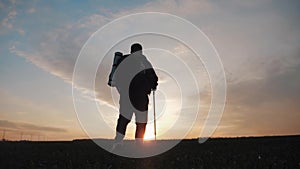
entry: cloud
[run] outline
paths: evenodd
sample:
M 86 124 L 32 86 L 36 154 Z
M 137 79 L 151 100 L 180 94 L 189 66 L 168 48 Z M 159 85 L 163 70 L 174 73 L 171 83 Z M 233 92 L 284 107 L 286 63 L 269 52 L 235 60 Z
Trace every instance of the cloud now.
M 92 33 L 110 21 L 121 16 L 138 12 L 154 11 L 171 13 L 186 18 L 204 31 L 218 50 L 225 69 L 228 82 L 228 98 L 227 107 L 222 124 L 228 132 L 233 132 L 237 127 L 255 133 L 257 128 L 255 120 L 259 120 L 261 115 L 266 116 L 271 116 L 278 122 L 281 118 L 284 122 L 279 126 L 285 128 L 300 127 L 295 124 L 297 106 L 298 97 L 294 95 L 299 91 L 299 80 L 296 73 L 300 66 L 299 51 L 300 26 L 296 17 L 287 17 L 290 11 L 276 10 L 279 4 L 268 1 L 247 2 L 234 0 L 225 3 L 221 2 L 216 2 L 189 0 L 166 0 L 152 1 L 130 9 L 121 9 L 116 14 L 107 9 L 105 14 L 94 14 L 81 18 L 76 21 L 69 21 L 50 31 L 35 35 L 35 40 L 25 43 L 33 46 L 26 46 L 24 42 L 11 47 L 11 52 L 26 59 L 42 69 L 66 81 L 71 84 L 74 65 L 81 48 Z M 11 22 L 18 12 L 11 11 L 2 21 L 7 28 L 13 28 Z M 111 93 L 103 92 L 98 94 L 99 100 L 106 104 L 111 104 L 111 98 L 106 97 Z M 96 87 L 98 91 L 103 91 L 107 80 L 104 76 L 99 78 L 103 83 Z M 90 96 L 92 90 L 78 84 L 77 88 Z M 261 128 L 270 129 L 275 126 L 270 122 L 258 124 Z M 284 118 L 283 108 L 294 107 L 289 112 L 289 117 Z M 105 71 L 109 72 L 109 65 L 105 66 Z M 278 110 L 271 107 L 271 103 L 275 105 Z M 81 82 L 85 83 L 83 75 Z M 244 133 L 239 130 L 238 134 Z
M 294 27 L 289 27 L 295 21 L 289 18 L 285 18 L 284 14 L 280 13 L 272 8 L 272 4 L 266 4 L 272 9 L 258 10 L 255 13 L 250 11 L 240 12 L 241 8 L 230 8 L 226 10 L 222 9 L 218 12 L 222 17 L 215 19 L 214 22 L 209 21 L 203 26 L 202 30 L 205 32 L 216 47 L 220 55 L 226 71 L 230 83 L 238 83 L 242 81 L 248 81 L 262 79 L 271 76 L 276 76 L 292 69 L 300 63 L 298 57 L 299 53 L 297 41 L 300 37 L 299 30 L 300 25 L 294 25 Z M 201 20 L 205 23 L 206 21 Z
M 20 35 L 24 36 L 25 35 L 25 31 L 22 29 L 18 29 L 16 30 Z
M 70 82 L 73 72 L 74 65 L 79 52 L 84 43 L 92 33 L 109 21 L 120 16 L 137 12 L 150 11 L 169 12 L 180 16 L 193 18 L 196 16 L 201 19 L 194 23 L 201 26 L 208 35 L 216 46 L 221 56 L 230 83 L 237 83 L 244 81 L 262 79 L 271 74 L 268 72 L 275 72 L 275 74 L 279 74 L 289 69 L 297 64 L 295 56 L 291 57 L 290 53 L 294 52 L 295 46 L 294 42 L 289 42 L 291 47 L 281 48 L 283 39 L 289 38 L 291 34 L 285 26 L 280 21 L 283 19 L 278 13 L 261 11 L 256 14 L 245 16 L 243 14 L 237 15 L 239 9 L 233 9 L 229 11 L 222 9 L 218 3 L 210 3 L 207 1 L 197 1 L 193 0 L 183 1 L 167 0 L 169 1 L 153 1 L 129 10 L 121 11 L 115 14 L 108 12 L 108 15 L 95 14 L 80 19 L 73 23 L 67 23 L 63 26 L 47 33 L 39 35 L 42 41 L 34 42 L 35 50 L 31 52 L 30 51 L 22 50 L 15 46 L 11 47 L 11 52 L 23 57 L 46 71 L 67 81 Z M 241 5 L 246 3 L 234 1 L 230 3 L 237 3 Z M 251 3 L 250 7 L 260 5 L 256 3 Z M 203 19 L 201 13 L 206 14 L 207 19 Z M 271 29 L 274 34 L 275 31 L 275 36 L 269 33 Z M 278 49 L 270 49 L 275 45 Z M 253 27 L 258 24 L 259 28 Z M 266 46 L 271 43 L 273 46 Z M 297 36 L 297 32 L 293 33 Z
M 299 32 L 299 24 L 292 24 L 296 21 L 292 17 L 286 18 L 287 14 L 282 11 L 277 11 L 275 6 L 279 4 L 267 4 L 271 9 L 258 10 L 254 4 L 245 8 L 256 9 L 255 13 L 247 11 L 239 13 L 239 16 L 235 16 L 241 8 L 219 11 L 225 17 L 202 28 L 208 35 L 218 50 L 224 65 L 228 82 L 227 99 L 226 109 L 219 129 L 216 134 L 219 135 L 248 135 L 283 134 L 298 134 L 300 127 L 295 119 L 299 119 L 298 111 L 299 107 L 297 103 L 300 99 L 295 93 L 299 93 L 300 80 L 297 75 L 300 69 L 299 44 L 296 39 L 300 39 Z
M 11 4 L 15 5 L 17 2 L 17 0 L 9 0 Z
M 28 8 L 27 13 L 33 14 L 34 13 L 36 13 L 36 8 L 33 8 L 33 7 L 29 9 Z
M 128 10 L 121 11 L 116 14 L 108 12 L 106 15 L 94 14 L 80 19 L 72 23 L 67 23 L 63 26 L 55 29 L 49 32 L 47 32 L 37 35 L 39 36 L 38 41 L 32 41 L 33 46 L 25 46 L 21 43 L 16 44 L 10 48 L 11 52 L 17 55 L 25 58 L 30 62 L 50 73 L 61 78 L 67 82 L 71 82 L 72 80 L 73 70 L 75 63 L 77 57 L 81 48 L 92 33 L 105 24 L 117 17 L 136 12 L 153 11 L 170 12 L 176 13 L 180 12 L 182 15 L 195 14 L 201 11 L 201 13 L 210 9 L 209 3 L 206 1 L 197 1 L 193 0 L 185 1 L 178 1 L 170 0 L 166 1 L 160 1 L 150 2 L 141 6 Z M 28 52 L 28 48 L 35 49 Z M 24 34 L 21 28 L 19 33 Z M 79 85 L 78 88 L 82 88 Z
M 4 10 L 3 9 L 5 8 L 5 4 L 2 2 L 0 2 L 0 9 Z
M 114 16 L 118 17 L 134 13 L 145 12 L 158 12 L 169 13 L 184 17 L 186 17 L 194 15 L 206 14 L 214 11 L 214 6 L 209 1 L 205 0 L 158 0 L 154 1 L 151 1 L 145 4 L 129 10 L 128 10 L 121 11 Z
M 22 50 L 18 49 L 20 43 L 17 43 L 10 47 L 10 51 L 18 56 L 24 57 L 25 58 L 32 63 L 46 71 L 67 81 L 67 82 L 71 82 L 72 78 L 73 70 L 77 57 L 81 48 L 85 42 L 93 32 L 97 30 L 100 26 L 107 22 L 107 18 L 103 16 L 95 14 L 85 18 L 81 19 L 75 23 L 71 23 L 66 25 L 61 28 L 58 28 L 50 32 L 44 33 L 39 35 L 42 41 L 33 42 L 35 46 L 33 51 L 26 51 L 26 49 Z
M 289 71 L 275 76 L 270 76 L 259 80 L 245 81 L 235 84 L 231 84 L 228 89 L 226 108 L 220 126 L 215 135 L 231 136 L 242 135 L 272 135 L 299 134 L 300 124 L 299 126 L 298 120 L 300 117 L 298 112 L 300 108 L 299 104 L 300 100 L 300 96 L 298 94 L 300 91 L 300 79 L 297 75 L 300 69 L 300 64 L 294 69 Z M 231 126 L 231 128 L 222 128 L 227 126 Z
M 0 23 L 0 27 L 1 27 L 0 31 L 0 35 L 6 34 L 11 32 L 12 31 L 17 31 L 22 29 L 18 28 L 15 27 L 17 27 L 16 24 L 19 23 L 15 21 L 18 20 L 18 16 L 20 15 L 18 11 L 17 10 L 17 1 L 10 1 L 8 2 L 2 2 L 0 3 L 1 15 L 4 15 L 0 17 L 2 19 Z
M 15 9 L 11 9 L 13 10 L 10 10 L 6 17 L 3 18 L 1 22 L 1 26 L 5 28 L 10 30 L 13 29 L 13 25 L 14 19 L 17 15 L 17 11 Z
M 77 21 L 73 23 L 67 23 L 63 26 L 52 31 L 38 35 L 39 37 L 37 42 L 33 42 L 35 51 L 27 51 L 25 46 L 23 50 L 18 46 L 12 46 L 10 51 L 17 55 L 25 58 L 29 61 L 33 63 L 44 70 L 67 81 L 71 81 L 71 79 L 75 62 L 81 48 L 90 35 L 102 26 L 107 23 L 113 19 L 126 14 L 137 12 L 151 11 L 156 10 L 154 11 L 169 12 L 165 10 L 167 9 L 173 11 L 179 12 L 179 10 L 186 14 L 188 12 L 195 12 L 199 9 L 205 8 L 209 6 L 206 1 L 198 1 L 190 0 L 186 2 L 170 0 L 168 1 L 159 1 L 151 2 L 133 9 L 129 10 L 122 11 L 116 14 L 108 12 L 108 16 L 106 15 L 95 14 L 82 18 Z M 20 34 L 24 35 L 23 29 L 18 29 Z
M 210 3 L 204 0 L 198 1 L 193 0 L 183 1 L 177 1 L 173 0 L 163 1 L 160 0 L 147 3 L 129 10 L 128 9 L 114 14 L 109 12 L 108 15 L 94 14 L 80 19 L 73 23 L 67 23 L 63 26 L 47 33 L 41 34 L 38 42 L 33 42 L 35 50 L 31 52 L 15 47 L 11 51 L 20 56 L 24 57 L 39 67 L 70 82 L 76 58 L 82 46 L 91 34 L 106 23 L 117 17 L 137 12 L 151 11 L 168 12 L 195 20 L 195 24 L 200 26 L 213 42 L 216 46 L 223 60 L 226 71 L 231 83 L 236 83 L 253 79 L 263 78 L 269 75 L 269 71 L 279 73 L 288 69 L 297 64 L 291 56 L 286 57 L 289 53 L 294 52 L 295 46 L 295 42 L 289 42 L 290 45 L 286 44 L 285 50 L 281 48 L 285 39 L 287 40 L 292 37 L 288 27 L 285 27 L 292 21 L 281 22 L 284 18 L 271 10 L 270 12 L 260 11 L 255 14 L 246 16 L 242 13 L 239 15 L 239 9 L 233 9 L 229 11 L 221 8 L 220 4 L 216 3 Z M 251 3 L 250 7 L 267 4 L 268 1 L 261 3 Z M 248 7 L 247 3 L 233 0 L 231 3 L 244 4 Z M 207 14 L 205 20 L 200 14 Z M 292 35 L 299 36 L 296 31 Z M 278 49 L 271 49 L 274 45 Z M 198 21 L 194 19 L 197 15 Z
M 46 126 L 42 126 L 29 123 L 20 122 L 16 122 L 4 120 L 0 120 L 0 127 L 3 129 L 14 130 L 23 131 L 28 133 L 33 132 L 66 132 L 68 131 L 62 128 L 52 127 Z

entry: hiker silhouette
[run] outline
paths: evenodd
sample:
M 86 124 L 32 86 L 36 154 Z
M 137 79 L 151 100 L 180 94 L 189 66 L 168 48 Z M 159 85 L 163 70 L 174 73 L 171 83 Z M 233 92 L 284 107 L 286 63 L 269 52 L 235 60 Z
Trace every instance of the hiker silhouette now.
M 142 44 L 136 43 L 131 45 L 131 51 L 129 55 L 124 55 L 120 52 L 116 52 L 113 65 L 113 68 L 110 75 L 108 84 L 113 87 L 116 87 L 120 95 L 119 106 L 119 117 L 117 122 L 116 131 L 115 142 L 118 143 L 122 142 L 125 136 L 126 130 L 128 124 L 131 120 L 134 112 L 135 114 L 136 128 L 135 137 L 136 141 L 141 142 L 143 139 L 146 127 L 147 121 L 148 108 L 149 100 L 148 96 L 151 92 L 151 90 L 156 90 L 158 78 L 151 64 L 143 54 L 142 49 Z

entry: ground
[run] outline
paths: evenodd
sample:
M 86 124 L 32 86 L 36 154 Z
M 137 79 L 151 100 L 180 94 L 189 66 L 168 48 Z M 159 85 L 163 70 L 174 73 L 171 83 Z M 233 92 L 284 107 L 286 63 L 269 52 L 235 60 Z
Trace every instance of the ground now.
M 270 137 L 248 138 L 228 138 L 210 139 L 206 142 L 200 145 L 196 140 L 184 140 L 170 150 L 157 156 L 147 158 L 139 159 L 121 157 L 110 153 L 99 147 L 90 140 L 81 140 L 61 142 L 34 142 L 24 141 L 18 142 L 4 141 L 0 142 L 0 168 L 6 169 L 13 168 L 19 169 L 24 168 L 39 168 L 37 169 L 49 168 L 53 169 L 57 168 L 62 169 L 69 168 L 88 169 L 99 168 L 103 169 L 124 168 L 139 168 L 146 169 L 173 168 L 226 169 L 241 169 L 245 168 L 250 169 L 300 169 L 300 136 L 285 136 L 283 137 Z

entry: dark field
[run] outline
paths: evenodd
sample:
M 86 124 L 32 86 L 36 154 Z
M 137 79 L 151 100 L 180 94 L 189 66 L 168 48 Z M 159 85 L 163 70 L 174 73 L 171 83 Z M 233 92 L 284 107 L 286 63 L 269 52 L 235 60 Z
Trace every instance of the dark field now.
M 170 168 L 174 168 L 225 169 L 281 169 L 300 169 L 300 136 L 288 136 L 284 137 L 272 137 L 250 138 L 234 138 L 210 139 L 203 144 L 198 144 L 197 140 L 184 140 L 172 149 L 160 155 L 153 157 L 141 159 L 133 159 L 116 156 L 102 149 L 92 142 L 88 140 L 64 142 L 0 142 L 0 168 L 5 169 L 14 168 L 18 169 L 25 168 L 49 168 L 53 169 L 58 168 L 88 168 L 110 168 L 140 168 L 145 169 Z

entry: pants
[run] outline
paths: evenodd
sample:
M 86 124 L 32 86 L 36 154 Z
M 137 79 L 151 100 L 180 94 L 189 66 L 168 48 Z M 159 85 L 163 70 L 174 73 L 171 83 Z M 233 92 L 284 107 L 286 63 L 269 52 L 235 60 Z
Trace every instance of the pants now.
M 148 96 L 147 94 L 136 94 L 132 95 L 129 97 L 128 95 L 120 94 L 120 100 L 119 102 L 120 106 L 119 113 L 120 111 L 119 117 L 117 123 L 116 132 L 116 136 L 115 140 L 119 141 L 123 139 L 125 135 L 127 126 L 131 120 L 133 113 L 135 113 L 136 121 L 136 127 L 135 138 L 138 139 L 143 138 L 146 128 L 148 112 L 148 105 L 149 101 Z

